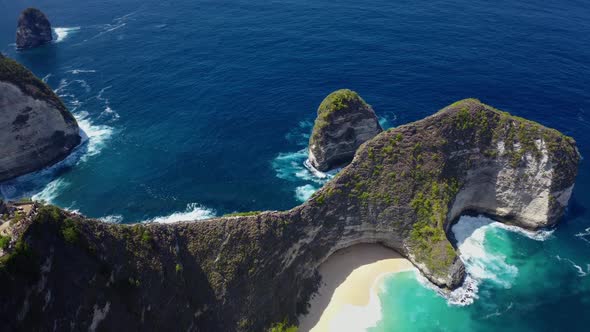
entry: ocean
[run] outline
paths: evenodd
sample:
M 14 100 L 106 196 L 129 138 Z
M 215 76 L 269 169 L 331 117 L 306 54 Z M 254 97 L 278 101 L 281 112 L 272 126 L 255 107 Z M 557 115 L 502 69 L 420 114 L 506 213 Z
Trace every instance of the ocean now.
M 582 156 L 590 155 L 590 5 L 587 1 L 537 0 L 486 1 L 472 0 L 327 1 L 323 0 L 244 1 L 65 0 L 23 1 L 0 0 L 0 51 L 21 62 L 49 84 L 72 111 L 87 136 L 85 146 L 55 167 L 0 184 L 1 197 L 12 199 L 31 196 L 109 222 L 166 222 L 201 219 L 237 211 L 290 209 L 306 199 L 330 178 L 318 178 L 304 169 L 305 149 L 318 105 L 327 94 L 339 88 L 352 88 L 371 104 L 386 128 L 418 120 L 457 100 L 470 97 L 560 130 L 576 139 Z M 380 289 L 381 321 L 369 331 L 585 331 L 590 325 L 590 205 L 590 174 L 583 160 L 568 211 L 557 229 L 534 234 L 519 232 L 482 218 L 465 218 L 453 228 L 473 285 L 467 304 L 440 295 L 412 271 L 389 276 Z M 47 13 L 56 33 L 56 42 L 38 49 L 17 53 L 14 43 L 17 16 L 25 6 L 35 6 Z

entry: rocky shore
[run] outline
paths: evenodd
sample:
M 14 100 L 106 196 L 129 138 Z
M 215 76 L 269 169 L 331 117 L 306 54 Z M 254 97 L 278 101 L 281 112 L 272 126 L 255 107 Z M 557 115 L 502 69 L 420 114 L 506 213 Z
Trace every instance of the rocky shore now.
M 558 222 L 569 200 L 577 173 L 580 158 L 573 139 L 539 124 L 502 112 L 473 99 L 466 99 L 453 104 L 425 119 L 385 131 L 360 146 L 350 164 L 305 203 L 286 212 L 267 212 L 195 222 L 125 225 L 105 223 L 48 206 L 35 205 L 27 215 L 5 214 L 7 243 L 0 259 L 0 281 L 5 291 L 0 292 L 0 323 L 9 330 L 40 331 L 52 326 L 55 330 L 139 330 L 154 331 L 170 329 L 196 331 L 264 331 L 278 322 L 297 324 L 298 314 L 307 310 L 310 297 L 318 288 L 320 277 L 316 269 L 337 250 L 363 243 L 378 243 L 396 251 L 409 260 L 429 280 L 443 289 L 454 289 L 462 283 L 466 271 L 447 235 L 453 220 L 466 211 L 486 213 L 508 223 L 531 229 L 546 227 Z

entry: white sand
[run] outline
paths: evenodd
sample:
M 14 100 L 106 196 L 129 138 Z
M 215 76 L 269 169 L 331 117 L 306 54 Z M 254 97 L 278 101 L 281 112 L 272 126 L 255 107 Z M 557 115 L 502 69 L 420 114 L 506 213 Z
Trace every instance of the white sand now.
M 341 250 L 332 255 L 319 267 L 319 271 L 322 276 L 322 284 L 317 294 L 312 298 L 308 314 L 300 318 L 299 332 L 311 331 L 315 332 L 336 331 L 363 331 L 367 328 L 375 325 L 380 319 L 381 315 L 380 302 L 377 294 L 380 280 L 386 275 L 393 273 L 410 270 L 414 268 L 410 262 L 400 256 L 397 252 L 376 244 L 360 244 Z

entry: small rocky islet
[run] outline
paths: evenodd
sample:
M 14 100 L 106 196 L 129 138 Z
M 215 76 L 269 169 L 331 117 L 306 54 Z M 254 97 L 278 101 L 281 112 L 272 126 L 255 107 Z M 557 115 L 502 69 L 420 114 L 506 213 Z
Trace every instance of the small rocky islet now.
M 319 107 L 309 143 L 309 154 L 308 163 L 317 170 L 325 172 L 347 164 L 352 160 L 356 151 L 361 144 L 373 138 L 383 130 L 373 109 L 355 92 L 348 89 L 340 89 L 328 95 L 322 102 Z
M 51 25 L 47 17 L 43 12 L 36 8 L 26 8 L 20 15 L 18 19 L 16 38 L 16 45 L 19 50 L 28 49 L 37 47 L 48 43 L 53 40 Z
M 330 168 L 347 162 L 345 156 L 353 150 L 353 160 L 305 203 L 290 210 L 240 214 L 196 222 L 137 224 L 131 225 L 107 223 L 37 202 L 1 203 L 0 250 L 0 320 L 7 329 L 42 330 L 51 325 L 56 330 L 167 330 L 240 331 L 264 331 L 278 322 L 297 325 L 297 315 L 306 311 L 308 302 L 320 282 L 317 267 L 336 251 L 358 243 L 379 243 L 398 252 L 411 261 L 426 278 L 446 292 L 457 287 L 464 281 L 465 269 L 447 235 L 456 218 L 466 212 L 485 213 L 501 221 L 529 229 L 538 229 L 556 224 L 564 212 L 573 188 L 580 159 L 574 140 L 554 130 L 496 109 L 472 98 L 459 101 L 422 120 L 382 131 L 371 108 L 351 90 L 338 90 L 320 110 L 309 145 L 318 169 Z M 21 148 L 21 165 L 3 173 L 5 178 L 41 167 L 63 157 L 79 142 L 75 121 L 55 96 L 25 69 L 6 58 L 0 58 L 0 82 L 3 114 L 9 114 L 1 125 L 13 134 L 0 136 L 2 149 L 15 142 L 15 135 L 35 125 L 50 137 L 63 130 L 62 139 L 49 140 L 48 157 L 41 162 Z M 41 116 L 51 117 L 55 127 L 45 130 L 47 119 Z M 14 122 L 21 114 L 29 115 L 26 121 Z M 347 142 L 338 148 L 338 138 Z M 32 139 L 29 144 L 46 144 Z

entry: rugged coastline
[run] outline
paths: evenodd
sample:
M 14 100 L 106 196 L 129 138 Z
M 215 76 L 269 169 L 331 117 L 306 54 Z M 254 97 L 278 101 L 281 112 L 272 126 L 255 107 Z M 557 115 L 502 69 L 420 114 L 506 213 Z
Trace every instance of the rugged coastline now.
M 0 280 L 8 291 L 0 296 L 0 322 L 12 328 L 39 330 L 46 326 L 80 329 L 136 329 L 157 330 L 172 326 L 189 330 L 260 331 L 284 320 L 296 324 L 297 314 L 306 311 L 309 299 L 318 287 L 318 266 L 339 249 L 362 243 L 378 243 L 395 250 L 408 259 L 433 283 L 444 289 L 452 289 L 461 284 L 465 274 L 464 267 L 447 236 L 452 221 L 466 211 L 482 212 L 522 227 L 537 229 L 557 223 L 567 204 L 576 176 L 579 159 L 574 140 L 556 131 L 497 110 L 471 98 L 453 104 L 427 118 L 383 132 L 361 146 L 350 164 L 305 203 L 286 212 L 263 212 L 252 215 L 217 218 L 195 223 L 132 225 L 108 224 L 49 207 L 38 206 L 17 221 L 11 215 L 10 240 L 2 258 Z

